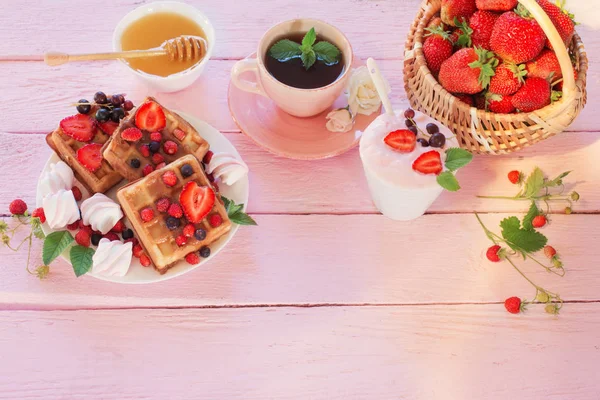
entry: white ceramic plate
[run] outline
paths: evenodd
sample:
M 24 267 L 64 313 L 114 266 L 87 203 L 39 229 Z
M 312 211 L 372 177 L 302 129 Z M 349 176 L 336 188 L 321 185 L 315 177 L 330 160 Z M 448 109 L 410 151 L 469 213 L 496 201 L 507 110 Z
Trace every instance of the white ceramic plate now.
M 107 277 L 94 274 L 90 272 L 86 274 L 102 280 L 120 283 L 137 284 L 164 281 L 184 274 L 214 259 L 219 252 L 228 244 L 238 230 L 239 225 L 233 224 L 232 228 L 228 234 L 211 245 L 211 256 L 196 265 L 190 265 L 183 260 L 162 276 L 153 267 L 143 267 L 137 258 L 133 258 L 131 266 L 127 274 L 123 277 Z M 231 142 L 217 130 L 202 120 L 181 112 L 174 111 L 190 123 L 210 145 L 211 150 L 215 152 L 227 152 L 234 155 L 241 161 L 241 157 Z M 249 184 L 248 175 L 230 187 L 221 183 L 219 187 L 222 195 L 233 200 L 238 204 L 243 203 L 245 211 L 249 194 Z M 40 177 L 49 168 L 50 164 L 58 162 L 60 158 L 54 152 L 42 170 Z M 104 194 L 116 201 L 116 190 L 128 182 L 123 181 Z M 42 227 L 46 235 L 54 231 L 45 223 Z M 60 257 L 70 264 L 68 253 L 68 248 Z M 38 193 L 36 197 L 37 207 L 41 206 L 42 200 Z M 90 196 L 84 188 L 79 185 L 85 198 Z M 130 223 L 126 222 L 129 228 Z

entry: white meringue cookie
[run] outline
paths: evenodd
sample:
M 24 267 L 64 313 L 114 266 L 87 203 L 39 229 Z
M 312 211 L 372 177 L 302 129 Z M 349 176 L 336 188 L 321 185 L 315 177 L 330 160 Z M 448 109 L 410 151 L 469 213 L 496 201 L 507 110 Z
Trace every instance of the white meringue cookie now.
M 56 193 L 60 190 L 69 190 L 73 187 L 74 177 L 72 169 L 63 161 L 60 161 L 51 165 L 44 173 L 40 179 L 38 186 L 38 192 L 40 193 L 40 197 L 43 198 L 50 194 Z
M 92 229 L 100 232 L 104 234 L 108 233 L 123 216 L 123 215 L 120 205 L 103 194 L 97 192 L 95 195 L 85 200 L 81 205 L 81 212 L 84 225 L 90 225 Z
M 213 175 L 216 179 L 220 178 L 223 183 L 230 186 L 245 176 L 248 172 L 248 168 L 246 164 L 231 154 L 227 153 L 215 153 L 212 158 L 207 167 L 206 172 Z
M 121 277 L 126 275 L 130 266 L 132 258 L 132 242 L 124 243 L 117 241 L 111 241 L 105 238 L 101 239 L 95 252 L 92 258 L 92 273 L 97 275 L 110 276 L 117 276 Z
M 67 225 L 77 221 L 80 217 L 80 214 L 78 206 L 72 191 L 61 189 L 54 193 L 48 194 L 43 199 L 43 208 L 47 223 L 53 229 L 62 229 Z

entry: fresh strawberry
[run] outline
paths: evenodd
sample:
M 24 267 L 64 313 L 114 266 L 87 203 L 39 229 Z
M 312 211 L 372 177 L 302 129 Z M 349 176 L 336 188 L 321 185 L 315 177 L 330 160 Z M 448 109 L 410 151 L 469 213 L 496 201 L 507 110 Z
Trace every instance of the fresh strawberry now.
M 80 230 L 84 230 L 88 232 L 90 235 L 94 232 L 93 231 L 90 225 L 85 225 L 83 220 L 81 219 L 79 220 L 78 221 L 78 226 Z
M 546 35 L 536 20 L 531 17 L 522 6 L 517 7 L 518 13 L 511 11 L 502 14 L 497 20 L 492 32 L 490 39 L 490 44 L 491 50 L 505 62 L 519 64 L 531 60 L 540 54 L 545 45 Z
M 121 220 L 119 220 L 110 231 L 117 233 L 122 233 L 126 228 L 126 227 L 123 221 Z
M 110 136 L 112 136 L 114 132 L 117 128 L 119 125 L 118 123 L 111 121 L 105 121 L 107 122 L 98 123 L 99 128 L 106 134 Z
M 160 106 L 156 102 L 148 101 L 140 106 L 137 110 L 135 120 L 135 124 L 138 128 L 146 130 L 151 132 L 156 131 L 162 130 L 166 125 L 166 118 L 164 112 Z
M 222 217 L 218 214 L 214 214 L 209 217 L 209 223 L 211 226 L 211 227 L 215 228 L 219 226 L 223 223 L 223 221 Z
M 144 267 L 149 267 L 151 264 L 151 259 L 144 253 L 142 253 L 139 258 L 140 260 L 141 265 Z
M 515 108 L 512 103 L 512 96 L 508 95 L 503 95 L 488 93 L 487 97 L 487 109 L 491 112 L 501 114 L 509 114 L 514 112 Z
M 522 305 L 521 299 L 517 297 L 512 297 L 507 299 L 506 299 L 504 304 L 506 309 L 509 313 L 516 314 L 520 313 L 523 310 Z
M 518 184 L 520 183 L 522 179 L 522 175 L 520 171 L 515 170 L 508 172 L 508 178 L 510 182 L 514 184 Z
M 515 8 L 518 4 L 518 0 L 476 0 L 476 5 L 479 10 L 498 11 L 509 11 Z
M 101 150 L 103 145 L 99 143 L 92 143 L 84 146 L 77 150 L 77 158 L 80 163 L 87 169 L 92 172 L 97 171 L 101 166 L 103 158 Z
M 131 127 L 126 129 L 121 133 L 122 140 L 123 139 L 130 142 L 136 142 L 140 140 L 143 136 L 143 134 L 141 130 L 135 127 Z
M 457 21 L 457 25 L 455 29 L 451 32 L 450 36 L 450 40 L 456 48 L 461 48 L 472 47 L 472 37 L 473 31 L 469 25 L 467 19 L 462 21 Z
M 441 173 L 443 169 L 441 159 L 440 153 L 434 150 L 421 154 L 412 164 L 412 169 L 418 172 L 425 174 L 433 174 L 437 175 Z
M 543 250 L 546 257 L 550 259 L 554 258 L 556 256 L 557 252 L 552 246 L 548 245 L 546 246 L 545 246 Z
M 489 91 L 496 94 L 503 95 L 512 95 L 518 91 L 523 85 L 525 76 L 527 76 L 527 70 L 525 64 L 518 65 L 509 63 L 500 63 L 496 69 L 495 74 L 490 81 Z
M 437 17 L 432 18 L 429 23 L 428 22 L 427 28 L 441 28 L 442 30 L 446 30 L 446 27 L 442 20 L 440 16 L 435 16 Z
M 532 226 L 537 229 L 537 228 L 541 228 L 547 224 L 547 220 L 546 216 L 542 215 L 537 215 L 539 216 L 534 217 L 532 221 Z
M 459 100 L 463 102 L 472 107 L 475 105 L 474 101 L 472 96 L 464 94 L 456 94 L 455 97 Z
M 563 84 L 564 80 L 560 80 L 555 86 L 556 90 L 561 91 L 562 93 L 563 88 Z M 575 68 L 574 71 L 574 78 L 576 82 L 578 78 L 578 72 Z
M 166 185 L 170 187 L 171 187 L 177 184 L 178 178 L 177 180 L 177 175 L 172 171 L 166 171 L 166 172 L 162 174 L 162 179 L 165 184 Z
M 70 224 L 69 224 L 66 226 L 68 230 L 72 230 L 71 231 L 79 229 L 79 221 L 81 220 L 79 220 L 74 222 Z
M 140 153 L 145 157 L 150 157 L 150 152 L 149 145 L 145 144 L 143 145 L 141 145 L 139 149 Z
M 195 230 L 196 230 L 194 225 L 192 224 L 188 224 L 184 227 L 183 231 L 183 235 L 187 237 L 190 237 L 194 236 Z
M 82 196 L 83 196 L 81 191 L 78 186 L 73 186 L 71 189 L 72 192 L 76 201 L 78 201 L 82 200 Z
M 200 187 L 195 181 L 190 181 L 185 186 L 180 195 L 179 199 L 187 219 L 192 223 L 199 223 L 206 217 L 213 207 L 216 198 L 213 189 L 209 187 Z
M 527 78 L 522 88 L 513 96 L 512 103 L 516 109 L 522 112 L 529 112 L 540 109 L 550 104 L 552 93 L 550 85 L 545 79 L 539 78 Z
M 209 164 L 212 159 L 212 158 L 214 154 L 213 152 L 209 150 L 205 155 L 202 160 L 204 164 Z
M 154 167 L 152 165 L 148 164 L 142 169 L 143 176 L 147 176 L 149 174 L 154 171 Z
M 551 79 L 551 81 L 557 81 L 563 77 L 561 68 L 557 57 L 553 50 L 545 49 L 538 57 L 531 61 L 527 62 L 526 66 L 529 78 L 534 77 L 546 79 Z
M 92 140 L 95 135 L 97 126 L 96 120 L 84 114 L 78 114 L 67 117 L 60 121 L 60 127 L 65 134 L 80 142 L 88 142 Z
M 197 253 L 193 252 L 195 253 L 190 253 L 185 256 L 185 258 L 186 262 L 192 265 L 196 265 L 196 264 L 200 263 L 200 259 Z
M 177 245 L 180 247 L 185 246 L 183 245 L 187 244 L 187 237 L 184 235 L 178 235 L 175 240 Z
M 144 251 L 141 245 L 138 244 L 133 246 L 132 251 L 134 257 L 138 258 L 142 255 Z
M 168 212 L 169 215 L 175 218 L 181 218 L 183 215 L 183 210 L 181 206 L 177 203 L 172 203 L 169 207 L 167 212 Z
M 162 136 L 160 132 L 156 131 L 150 134 L 150 140 L 153 141 L 161 142 L 162 140 Z
M 32 213 L 32 217 L 34 217 L 39 218 L 40 222 L 43 223 L 47 220 L 46 219 L 44 211 L 42 207 L 38 208 L 36 208 Z
M 152 162 L 155 164 L 159 164 L 163 162 L 164 162 L 164 157 L 162 154 L 158 153 L 154 153 L 152 156 Z
M 415 149 L 416 145 L 416 135 L 412 132 L 405 129 L 394 131 L 388 134 L 384 139 L 385 144 L 392 148 L 394 150 L 401 153 L 410 153 Z
M 80 245 L 85 247 L 89 247 L 91 243 L 91 237 L 90 233 L 85 230 L 80 230 L 75 236 L 75 241 Z
M 501 260 L 500 255 L 501 246 L 497 245 L 496 245 L 489 247 L 486 252 L 486 256 L 490 262 L 498 262 Z
M 23 200 L 19 199 L 14 199 L 9 205 L 9 210 L 11 214 L 16 215 L 20 215 L 24 214 L 27 210 L 27 205 Z
M 145 208 L 141 210 L 140 214 L 142 221 L 147 222 L 151 221 L 154 217 L 154 213 L 152 209 L 150 208 Z
M 544 10 L 557 29 L 566 47 L 568 47 L 573 37 L 575 30 L 574 16 L 563 8 L 548 0 L 537 0 L 542 9 Z M 548 39 L 545 46 L 550 49 L 554 49 Z
M 500 15 L 489 11 L 476 11 L 471 17 L 469 21 L 469 25 L 472 30 L 471 38 L 473 47 L 481 47 L 486 49 L 490 49 L 490 38 L 495 24 Z
M 491 78 L 494 74 L 494 70 L 498 63 L 493 53 L 484 49 L 480 49 L 465 48 L 458 51 L 442 64 L 439 76 L 439 82 L 445 89 L 452 93 L 473 94 L 477 93 L 488 87 Z
M 163 149 L 166 154 L 173 155 L 177 152 L 178 148 L 178 146 L 175 142 L 168 140 L 164 143 L 163 148 Z
M 442 0 L 441 11 L 441 18 L 443 22 L 447 24 L 452 26 L 456 26 L 456 20 L 460 21 L 467 20 L 471 17 L 471 15 L 477 11 L 475 0 Z
M 167 212 L 170 205 L 170 200 L 167 198 L 162 198 L 157 201 L 156 206 L 157 210 L 162 213 Z
M 186 135 L 186 132 L 178 128 L 177 128 L 173 131 L 173 135 L 180 141 L 183 141 Z
M 118 235 L 114 232 L 109 232 L 102 237 L 111 241 L 118 241 L 120 240 Z
M 440 28 L 426 28 L 430 32 L 426 35 L 427 37 L 423 45 L 423 53 L 430 71 L 435 74 L 439 73 L 441 66 L 441 64 L 451 56 L 453 52 L 453 44 L 450 40 L 449 34 Z

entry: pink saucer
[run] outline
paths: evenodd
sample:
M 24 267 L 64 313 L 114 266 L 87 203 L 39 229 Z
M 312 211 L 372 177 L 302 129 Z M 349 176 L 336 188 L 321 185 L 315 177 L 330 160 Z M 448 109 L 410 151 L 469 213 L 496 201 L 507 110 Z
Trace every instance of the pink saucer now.
M 230 82 L 228 92 L 228 103 L 232 117 L 242 132 L 263 148 L 276 155 L 292 159 L 311 160 L 330 158 L 344 153 L 356 146 L 362 133 L 375 118 L 380 115 L 380 110 L 368 116 L 358 115 L 352 130 L 345 133 L 338 133 L 330 132 L 326 127 L 326 116 L 329 111 L 347 106 L 347 98 L 343 92 L 331 108 L 316 116 L 307 118 L 293 117 L 277 107 L 274 102 L 265 97 L 240 90 Z M 353 69 L 366 63 L 361 60 L 354 60 Z M 257 55 L 253 54 L 248 58 L 253 58 Z

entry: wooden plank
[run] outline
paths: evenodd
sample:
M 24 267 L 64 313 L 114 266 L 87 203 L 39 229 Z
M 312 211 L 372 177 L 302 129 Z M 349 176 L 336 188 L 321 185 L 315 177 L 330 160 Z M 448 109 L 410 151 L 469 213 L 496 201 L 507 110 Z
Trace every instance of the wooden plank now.
M 597 400 L 599 388 L 595 366 L 600 363 L 599 341 L 596 333 L 600 327 L 600 305 L 596 304 L 574 304 L 560 317 L 552 317 L 538 310 L 519 316 L 510 315 L 499 305 L 401 307 L 220 309 L 142 310 L 19 312 L 0 312 L 0 349 L 4 362 L 0 363 L 0 399 L 23 399 L 92 398 L 110 400 L 194 398 L 199 399 L 407 399 L 504 399 L 538 400 L 543 398 Z
M 242 134 L 226 134 L 249 164 L 251 187 L 249 208 L 252 213 L 333 213 L 337 214 L 354 213 L 376 213 L 367 187 L 357 149 L 334 159 L 309 162 L 290 160 L 272 156 L 256 146 Z M 600 153 L 600 143 L 597 139 L 598 133 L 566 133 L 517 154 L 497 157 L 487 156 L 476 157 L 474 163 L 459 173 L 459 178 L 463 188 L 459 193 L 444 193 L 432 206 L 429 212 L 446 213 L 479 211 L 488 212 L 513 212 L 526 210 L 528 206 L 525 202 L 475 199 L 476 194 L 505 195 L 516 193 L 517 189 L 506 179 L 508 171 L 515 169 L 530 172 L 536 164 L 553 176 L 565 170 L 574 170 L 568 181 L 575 183 L 583 199 L 573 208 L 578 212 L 598 212 L 600 208 L 600 193 L 596 184 L 600 179 L 600 171 L 596 165 L 596 155 Z M 37 179 L 51 150 L 46 146 L 43 136 L 38 134 L 0 134 L 0 158 L 6 173 L 0 189 L 0 213 L 6 213 L 11 200 L 19 196 L 33 206 Z
M 49 280 L 41 281 L 25 272 L 26 252 L 15 254 L 2 247 L 0 251 L 0 309 L 51 309 L 214 306 L 278 304 L 410 304 L 498 302 L 515 295 L 532 298 L 534 289 L 506 263 L 491 263 L 485 257 L 485 251 L 491 244 L 472 214 L 454 214 L 449 215 L 429 215 L 409 223 L 395 222 L 377 215 L 256 215 L 259 227 L 242 227 L 226 249 L 206 265 L 184 276 L 152 286 L 123 286 L 96 280 L 90 277 L 75 278 L 71 267 L 64 262 L 54 262 Z M 597 287 L 588 283 L 600 281 L 600 270 L 594 260 L 600 258 L 600 249 L 596 244 L 600 216 L 596 215 L 553 216 L 552 224 L 542 230 L 560 253 L 567 268 L 567 275 L 562 278 L 550 274 L 532 262 L 522 264 L 523 270 L 539 285 L 560 293 L 565 300 L 600 300 Z M 498 224 L 505 215 L 487 214 L 482 216 L 489 228 L 499 231 Z M 41 248 L 37 244 L 32 256 L 39 264 Z

